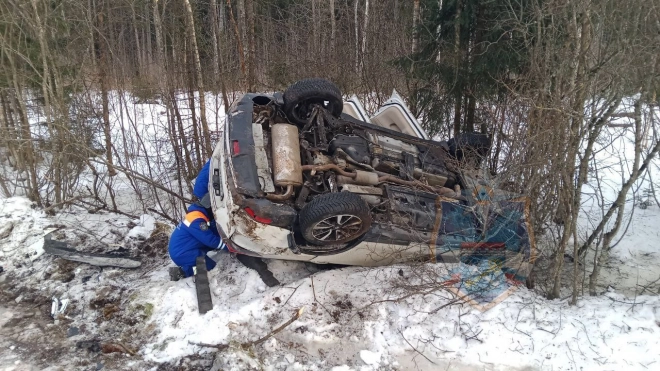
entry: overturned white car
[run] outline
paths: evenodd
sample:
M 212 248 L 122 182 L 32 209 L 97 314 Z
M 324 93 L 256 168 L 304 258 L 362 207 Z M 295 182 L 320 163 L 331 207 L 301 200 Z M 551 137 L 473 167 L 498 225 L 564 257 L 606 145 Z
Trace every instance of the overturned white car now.
M 474 212 L 479 202 L 504 195 L 502 191 L 490 189 L 484 181 L 463 169 L 477 166 L 490 147 L 488 135 L 469 134 L 446 141 L 430 141 L 397 93 L 370 118 L 356 97 L 343 102 L 340 90 L 333 84 L 323 79 L 306 79 L 291 85 L 284 93 L 266 94 L 246 94 L 232 105 L 228 113 L 223 140 L 217 146 L 212 156 L 209 185 L 215 217 L 222 237 L 233 252 L 261 257 L 354 265 L 383 265 L 395 262 L 424 259 L 449 261 L 464 249 L 497 249 L 503 246 L 497 239 L 516 237 L 513 250 L 521 251 L 529 248 L 525 223 L 500 209 L 487 223 Z M 499 217 L 498 236 L 486 232 Z

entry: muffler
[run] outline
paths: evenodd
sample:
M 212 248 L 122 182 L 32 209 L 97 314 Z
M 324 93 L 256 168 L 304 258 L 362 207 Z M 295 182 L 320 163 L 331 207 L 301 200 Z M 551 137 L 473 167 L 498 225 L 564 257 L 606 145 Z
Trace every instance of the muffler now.
M 347 184 L 366 185 L 370 185 L 372 186 L 378 184 L 379 180 L 378 179 L 378 174 L 371 172 L 364 171 L 360 170 L 355 170 L 354 173 L 355 175 L 353 177 L 349 177 L 342 175 L 337 175 L 337 180 L 338 184 Z
M 301 158 L 298 133 L 298 127 L 288 124 L 274 124 L 271 129 L 272 160 L 273 164 L 274 181 L 275 185 L 284 187 L 289 186 L 298 186 L 302 185 L 303 180 L 301 164 Z

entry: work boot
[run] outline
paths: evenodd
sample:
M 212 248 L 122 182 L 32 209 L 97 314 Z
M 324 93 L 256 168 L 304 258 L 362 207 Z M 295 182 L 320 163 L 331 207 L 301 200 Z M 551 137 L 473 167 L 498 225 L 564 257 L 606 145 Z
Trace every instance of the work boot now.
M 170 267 L 169 270 L 170 281 L 177 281 L 183 278 L 185 278 L 185 274 L 181 268 L 179 267 Z
M 247 267 L 256 271 L 259 275 L 262 280 L 267 286 L 272 287 L 280 285 L 280 283 L 273 275 L 268 269 L 266 263 L 260 258 L 250 256 L 246 255 L 238 254 L 236 256 L 237 260 Z

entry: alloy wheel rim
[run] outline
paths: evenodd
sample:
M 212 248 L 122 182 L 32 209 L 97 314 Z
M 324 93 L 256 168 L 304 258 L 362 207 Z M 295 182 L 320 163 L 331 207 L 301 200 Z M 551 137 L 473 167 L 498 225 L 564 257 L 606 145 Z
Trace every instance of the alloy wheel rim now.
M 323 242 L 336 241 L 343 241 L 358 234 L 362 227 L 362 220 L 358 216 L 347 214 L 339 214 L 324 219 L 315 224 L 312 231 L 313 237 Z

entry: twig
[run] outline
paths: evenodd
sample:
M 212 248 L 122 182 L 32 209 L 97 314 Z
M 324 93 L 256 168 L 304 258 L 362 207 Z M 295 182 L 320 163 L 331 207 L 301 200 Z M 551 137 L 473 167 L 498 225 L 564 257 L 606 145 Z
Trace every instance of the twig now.
M 372 306 L 378 304 L 382 303 L 391 302 L 397 303 L 405 299 L 412 297 L 416 295 L 426 295 L 434 292 L 444 288 L 445 287 L 434 287 L 426 291 L 418 292 L 414 292 L 395 299 L 385 299 L 372 302 L 356 310 L 356 314 L 351 317 L 349 321 L 359 313 Z M 442 308 L 437 308 L 440 309 Z
M 430 311 L 429 314 L 434 314 L 438 312 L 440 310 L 446 307 L 456 303 L 458 302 L 462 302 L 463 300 L 463 298 L 459 297 L 457 297 L 442 305 L 437 308 Z
M 289 297 L 284 303 L 283 306 L 286 306 L 288 302 L 293 296 L 297 290 L 303 283 L 302 283 L 296 287 Z
M 273 336 L 280 332 L 295 321 L 300 318 L 304 311 L 304 307 L 299 308 L 292 318 L 280 326 L 273 330 L 263 337 L 258 339 L 254 341 L 246 342 L 239 345 L 240 348 L 245 349 L 262 343 L 269 339 Z M 224 350 L 228 348 L 230 344 L 219 344 L 197 343 L 189 341 L 188 344 L 204 347 L 208 347 L 218 349 L 218 351 Z
M 647 289 L 650 289 L 650 285 L 651 286 L 659 282 L 660 280 L 660 275 L 658 278 L 653 281 L 650 282 L 646 285 L 638 285 L 640 284 L 636 285 L 642 288 L 642 289 L 639 293 L 639 295 L 643 295 Z
M 626 304 L 629 305 L 633 305 L 637 304 L 641 305 L 646 303 L 647 302 L 636 303 L 632 302 L 628 302 L 619 300 L 617 300 L 608 296 L 604 296 L 606 297 L 612 301 L 618 303 Z
M 332 318 L 333 316 L 333 314 L 326 308 L 324 304 L 318 301 L 316 297 L 313 276 L 310 276 L 312 289 L 313 291 L 313 296 L 315 303 L 318 303 Z
M 412 345 L 405 337 L 399 328 L 397 328 L 397 330 L 406 343 L 416 352 L 426 359 L 430 363 L 435 365 L 436 363 L 432 361 L 421 352 Z
M 229 345 L 227 344 L 218 344 L 198 343 L 189 341 L 188 343 L 191 345 L 206 347 L 215 348 L 219 350 L 223 350 L 229 347 Z
M 79 200 L 83 197 L 79 195 L 67 200 L 51 205 L 47 208 L 43 209 L 44 213 L 48 214 L 54 210 L 55 209 L 68 204 L 71 204 Z
M 118 342 L 112 342 L 110 343 L 105 343 L 104 346 L 108 346 L 110 347 L 114 346 L 133 356 L 137 355 L 135 354 L 137 353 L 122 343 Z
M 180 310 L 175 318 L 176 319 L 172 322 L 172 326 L 175 327 L 176 327 L 178 323 L 183 316 L 184 312 Z
M 577 370 L 577 368 L 572 351 L 570 348 L 570 347 L 566 341 L 565 343 L 567 346 L 570 353 L 572 363 L 573 363 L 575 369 Z
M 160 216 L 165 219 L 166 219 L 175 224 L 178 224 L 179 221 L 176 219 L 166 214 L 159 211 L 154 208 L 147 208 L 147 210 L 152 212 Z
M 584 330 L 586 336 L 591 346 L 595 346 L 594 345 L 591 341 L 588 334 L 586 327 L 582 321 L 576 319 L 582 326 Z
M 244 343 L 240 346 L 243 348 L 246 348 L 251 346 L 258 345 L 264 342 L 276 334 L 280 332 L 285 328 L 300 318 L 300 317 L 304 311 L 304 307 L 301 307 L 290 320 L 275 329 L 265 336 L 257 340 L 252 342 Z

